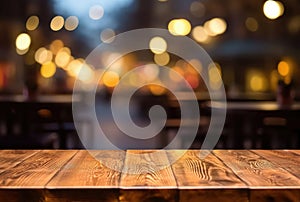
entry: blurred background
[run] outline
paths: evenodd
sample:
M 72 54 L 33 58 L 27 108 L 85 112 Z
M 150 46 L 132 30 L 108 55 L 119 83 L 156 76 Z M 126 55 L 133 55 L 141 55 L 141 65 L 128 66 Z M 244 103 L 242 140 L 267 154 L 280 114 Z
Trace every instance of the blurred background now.
M 37 141 L 37 147 L 44 145 L 48 147 L 75 148 L 82 147 L 76 135 L 66 138 L 68 133 L 76 133 L 72 124 L 70 98 L 76 78 L 85 83 L 93 82 L 93 67 L 85 63 L 85 59 L 89 53 L 101 43 L 112 43 L 117 34 L 139 28 L 161 28 L 168 29 L 170 33 L 176 36 L 188 36 L 202 46 L 209 54 L 213 61 L 209 68 L 208 77 L 211 88 L 218 89 L 223 81 L 228 101 L 238 104 L 240 111 L 231 110 L 230 105 L 222 137 L 218 145 L 219 148 L 294 148 L 299 146 L 297 122 L 299 107 L 297 103 L 300 96 L 299 64 L 300 60 L 300 2 L 296 0 L 275 1 L 271 0 L 227 0 L 150 0 L 146 1 L 128 0 L 80 0 L 75 2 L 70 0 L 49 0 L 45 1 L 33 0 L 12 0 L 0 2 L 0 66 L 1 124 L 2 147 L 20 147 L 34 146 L 33 142 Z M 97 99 L 107 102 L 113 89 L 125 73 L 136 66 L 144 66 L 143 71 L 133 75 L 128 84 L 133 86 L 142 80 L 159 82 L 159 66 L 168 66 L 183 76 L 194 90 L 198 99 L 199 106 L 204 116 L 199 125 L 199 137 L 194 142 L 194 148 L 199 147 L 203 139 L 201 135 L 209 123 L 210 111 L 206 102 L 210 100 L 201 76 L 195 71 L 194 67 L 201 68 L 201 61 L 196 60 L 186 61 L 177 56 L 167 52 L 167 43 L 162 37 L 155 37 L 149 43 L 150 50 L 134 52 L 122 57 L 106 72 L 99 84 Z M 148 109 L 154 104 L 160 103 L 166 107 L 168 117 L 167 126 L 159 136 L 145 143 L 130 142 L 123 148 L 130 148 L 139 145 L 157 148 L 163 147 L 174 135 L 180 125 L 180 110 L 177 102 L 172 93 L 158 85 L 149 85 L 138 92 L 133 106 L 137 108 L 137 116 L 147 117 Z M 38 140 L 37 135 L 44 131 L 50 134 L 45 140 Z M 108 52 L 101 57 L 106 59 L 119 53 L 115 52 Z M 105 108 L 102 102 L 96 109 L 101 114 Z M 176 76 L 166 74 L 172 81 L 177 82 Z M 188 101 L 189 95 L 183 93 L 181 98 Z M 25 133 L 30 134 L 31 138 L 19 138 Z M 14 133 L 20 140 L 18 144 L 15 138 L 10 138 Z M 246 111 L 240 116 L 236 115 L 252 107 L 253 111 Z M 237 121 L 246 115 L 248 119 L 244 121 Z M 178 145 L 184 148 L 184 139 Z M 86 72 L 79 78 L 79 71 Z M 257 109 L 265 109 L 262 115 Z M 144 118 L 135 118 L 141 121 L 143 126 Z M 283 139 L 289 141 L 283 144 Z M 104 66 L 108 64 L 99 62 Z

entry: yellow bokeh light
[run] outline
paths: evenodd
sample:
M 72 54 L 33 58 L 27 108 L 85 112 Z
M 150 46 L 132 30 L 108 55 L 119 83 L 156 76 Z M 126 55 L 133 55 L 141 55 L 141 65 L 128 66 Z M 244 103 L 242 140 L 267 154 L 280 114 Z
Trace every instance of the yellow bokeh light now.
M 17 49 L 22 50 L 20 51 L 28 49 L 31 43 L 31 37 L 26 33 L 22 33 L 17 36 L 15 44 Z
M 96 5 L 92 6 L 89 10 L 89 17 L 94 20 L 98 20 L 102 18 L 104 14 L 104 10 L 102 6 L 98 5 Z
M 159 85 L 155 84 L 151 85 L 149 85 L 149 88 L 150 92 L 154 95 L 158 95 L 156 96 L 164 94 L 166 91 L 167 90 L 163 87 Z
M 56 67 L 54 63 L 52 62 L 46 62 L 48 63 L 44 63 L 41 67 L 40 71 L 41 75 L 45 78 L 49 78 L 54 76 L 52 75 L 54 75 L 56 71 Z
M 59 31 L 64 25 L 64 18 L 61 16 L 56 16 L 51 20 L 50 27 L 53 31 Z
M 58 40 L 54 40 L 50 45 L 50 49 L 53 54 L 57 54 L 57 53 L 60 49 L 64 47 L 64 44 L 61 40 L 57 39 Z
M 176 35 L 184 36 L 189 34 L 191 30 L 191 25 L 189 21 L 185 19 L 174 19 L 170 21 L 168 25 L 168 29 L 171 34 Z
M 284 7 L 282 3 L 278 1 L 271 0 L 267 0 L 264 4 L 263 6 L 263 10 L 264 14 L 267 18 L 272 19 L 272 20 L 277 18 L 284 14 Z
M 217 63 L 213 63 L 209 65 L 208 69 L 209 83 L 211 88 L 215 90 L 219 89 L 221 87 L 222 83 L 221 72 L 221 68 L 219 64 Z
M 55 58 L 55 62 L 58 67 L 62 67 L 63 68 L 67 66 L 71 58 L 70 51 L 70 49 L 65 47 L 63 48 L 62 48 L 58 51 L 56 56 Z
M 108 28 L 108 29 L 103 30 L 100 35 L 100 38 L 102 42 L 106 43 L 110 43 L 114 41 L 115 34 L 114 30 Z
M 77 17 L 75 16 L 70 16 L 66 19 L 65 24 L 64 26 L 66 30 L 71 31 L 75 30 L 78 26 L 79 25 L 79 21 Z
M 161 54 L 155 54 L 154 57 L 154 61 L 157 65 L 164 66 L 168 64 L 170 60 L 170 57 L 168 53 L 166 52 L 165 52 Z
M 205 29 L 201 26 L 197 26 L 193 28 L 192 33 L 193 38 L 198 42 L 204 43 L 208 41 L 209 37 L 209 36 Z
M 31 31 L 35 30 L 38 26 L 39 24 L 39 20 L 38 16 L 31 16 L 27 19 L 26 24 L 26 29 L 30 31 Z
M 51 61 L 53 57 L 53 56 L 52 52 L 43 47 L 42 47 L 38 49 L 35 53 L 34 57 L 36 62 L 41 63 L 39 64 L 43 64 Z
M 264 85 L 263 78 L 260 76 L 253 76 L 250 80 L 250 86 L 251 90 L 256 91 L 262 91 L 264 89 Z
M 73 60 L 68 64 L 66 69 L 67 69 L 68 76 L 69 75 L 73 77 L 77 77 L 79 73 L 81 68 L 83 65 L 83 60 L 81 59 L 75 59 L 77 60 Z
M 257 31 L 258 27 L 258 23 L 256 19 L 252 17 L 248 17 L 245 22 L 246 27 L 249 31 L 253 32 Z
M 220 18 L 214 18 L 210 20 L 205 23 L 204 26 L 205 29 L 208 34 L 208 35 L 212 36 L 216 36 L 222 34 L 226 31 L 227 27 L 227 24 L 225 20 Z
M 102 80 L 103 80 L 103 84 L 108 87 L 114 87 L 119 83 L 119 79 L 120 79 L 118 74 L 116 72 L 110 71 L 108 71 L 104 73 Z
M 153 37 L 150 41 L 149 43 L 149 47 L 152 52 L 156 54 L 161 54 L 167 50 L 167 43 L 163 38 L 159 37 Z
M 278 73 L 282 76 L 284 77 L 288 75 L 290 72 L 290 67 L 288 63 L 284 61 L 280 61 L 282 62 L 279 62 L 277 69 L 278 69 Z
M 21 50 L 16 48 L 16 50 L 17 54 L 22 55 L 26 54 L 29 50 L 29 48 L 25 49 L 26 50 Z

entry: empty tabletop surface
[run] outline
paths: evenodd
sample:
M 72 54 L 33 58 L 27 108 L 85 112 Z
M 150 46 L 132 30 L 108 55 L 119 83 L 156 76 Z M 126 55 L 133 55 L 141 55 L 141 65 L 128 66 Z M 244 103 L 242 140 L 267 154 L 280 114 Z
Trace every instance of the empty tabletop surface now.
M 186 151 L 180 150 L 132 150 L 122 151 L 94 150 L 90 151 L 82 150 L 0 150 L 0 201 L 24 201 L 24 197 L 31 201 L 75 201 L 199 201 L 203 200 L 210 201 L 300 201 L 300 150 L 218 150 L 208 151 L 190 150 Z

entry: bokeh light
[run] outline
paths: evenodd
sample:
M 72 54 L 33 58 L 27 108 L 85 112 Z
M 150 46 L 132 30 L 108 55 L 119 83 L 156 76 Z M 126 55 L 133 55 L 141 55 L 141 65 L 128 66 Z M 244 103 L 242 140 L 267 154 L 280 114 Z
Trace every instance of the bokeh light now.
M 167 65 L 170 61 L 170 57 L 168 53 L 166 52 L 165 52 L 161 54 L 155 54 L 154 57 L 154 62 L 158 65 L 163 66 Z
M 209 38 L 209 36 L 205 29 L 201 26 L 197 26 L 193 28 L 192 33 L 193 38 L 198 42 L 203 43 L 204 43 L 208 42 Z
M 150 40 L 149 45 L 149 47 L 152 52 L 156 54 L 161 54 L 167 50 L 167 42 L 161 37 L 154 37 Z
M 62 48 L 58 51 L 56 56 L 55 59 L 55 63 L 58 67 L 62 67 L 63 68 L 67 66 L 70 60 L 71 56 L 71 52 L 69 48 L 65 47 L 63 48 Z
M 56 71 L 56 67 L 54 63 L 50 61 L 51 62 L 44 63 L 41 67 L 40 71 L 41 75 L 45 78 L 49 78 L 53 77 Z
M 58 40 L 54 40 L 50 45 L 50 49 L 52 53 L 56 55 L 59 50 L 64 47 L 64 44 L 61 40 L 57 39 Z
M 209 82 L 210 86 L 213 90 L 217 90 L 222 86 L 221 69 L 220 65 L 216 63 L 213 63 L 209 65 L 208 70 Z
M 276 19 L 282 15 L 283 15 L 284 11 L 284 7 L 282 3 L 278 1 L 271 0 L 267 0 L 264 4 L 263 7 L 263 11 L 265 16 L 270 19 Z
M 285 61 L 280 61 L 277 68 L 278 69 L 278 73 L 282 76 L 284 77 L 288 75 L 290 72 L 290 68 L 289 64 Z
M 222 34 L 226 31 L 227 27 L 227 24 L 225 20 L 220 18 L 214 18 L 210 20 L 205 23 L 204 26 L 205 29 L 208 34 L 208 35 L 212 36 L 216 36 Z
M 78 26 L 79 25 L 79 21 L 77 17 L 75 16 L 70 16 L 66 19 L 65 24 L 64 26 L 66 30 L 71 31 L 75 30 Z
M 248 17 L 245 22 L 245 25 L 248 30 L 252 32 L 254 32 L 258 30 L 258 23 L 256 19 L 252 17 Z
M 56 16 L 51 20 L 50 24 L 50 28 L 54 31 L 59 31 L 64 25 L 64 18 L 61 16 Z
M 118 74 L 116 72 L 112 71 L 108 71 L 104 73 L 102 78 L 103 82 L 104 85 L 108 87 L 114 87 L 119 83 L 119 79 L 120 79 Z
M 36 62 L 40 63 L 38 64 L 43 64 L 51 61 L 53 57 L 53 56 L 52 52 L 43 47 L 42 47 L 38 49 L 35 53 L 34 57 Z
M 96 5 L 92 6 L 89 10 L 89 17 L 94 20 L 98 20 L 102 18 L 104 14 L 104 10 L 102 6 L 98 5 Z
M 24 50 L 23 51 L 29 48 L 29 47 L 31 43 L 31 37 L 26 33 L 22 33 L 17 36 L 15 44 L 17 49 L 22 50 L 20 51 Z
M 101 41 L 105 43 L 110 43 L 114 41 L 115 33 L 116 32 L 112 29 L 108 28 L 109 29 L 105 29 L 101 32 L 100 37 Z
M 27 19 L 26 24 L 26 29 L 30 31 L 32 31 L 36 29 L 37 29 L 37 28 L 39 25 L 39 20 L 38 16 L 31 16 Z
M 186 19 L 174 19 L 169 22 L 168 27 L 169 32 L 174 35 L 184 36 L 189 34 L 191 30 L 191 26 L 190 22 Z
M 143 76 L 146 80 L 146 81 L 150 82 L 156 80 L 159 75 L 159 73 L 160 71 L 158 66 L 154 64 L 148 64 L 146 65 L 145 65 L 143 69 L 143 73 L 142 78 Z

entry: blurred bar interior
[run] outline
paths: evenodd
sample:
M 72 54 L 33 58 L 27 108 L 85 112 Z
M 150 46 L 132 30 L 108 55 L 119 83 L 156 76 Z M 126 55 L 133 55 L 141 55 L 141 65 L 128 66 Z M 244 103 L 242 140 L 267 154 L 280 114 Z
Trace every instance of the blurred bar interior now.
M 214 62 L 208 70 L 210 88 L 219 88 L 223 80 L 228 102 L 227 117 L 222 135 L 216 147 L 221 148 L 300 148 L 299 112 L 300 84 L 300 4 L 299 0 L 274 1 L 270 0 L 184 0 L 149 0 L 145 1 L 131 0 L 80 0 L 75 2 L 70 0 L 49 0 L 45 1 L 35 0 L 11 0 L 0 2 L 0 105 L 1 109 L 0 126 L 0 148 L 60 148 L 64 149 L 83 148 L 73 124 L 72 109 L 72 93 L 75 80 L 78 79 L 82 82 L 94 82 L 93 67 L 85 63 L 85 59 L 89 53 L 101 43 L 112 43 L 115 36 L 126 31 L 141 28 L 159 28 L 168 29 L 173 35 L 190 37 L 206 50 Z M 149 122 L 148 111 L 152 105 L 159 104 L 165 107 L 168 118 L 165 128 L 156 136 L 147 140 L 136 140 L 130 137 L 124 137 L 112 122 L 108 102 L 113 89 L 125 73 L 137 66 L 144 66 L 143 70 L 131 76 L 128 83 L 133 86 L 143 80 L 159 82 L 160 66 L 168 66 L 183 76 L 193 89 L 197 97 L 201 113 L 201 117 L 197 136 L 190 147 L 184 144 L 190 137 L 187 129 L 186 137 L 176 143 L 179 148 L 200 148 L 210 122 L 209 97 L 202 79 L 194 67 L 201 68 L 201 61 L 196 60 L 186 61 L 175 55 L 167 52 L 167 43 L 162 37 L 155 37 L 149 43 L 150 49 L 131 53 L 121 57 L 102 76 L 96 96 L 96 110 L 98 118 L 103 120 L 107 133 L 112 135 L 111 140 L 119 148 L 162 148 L 172 140 L 180 125 L 180 108 L 172 93 L 158 85 L 148 85 L 138 91 L 132 103 L 132 118 L 139 125 L 145 125 Z M 87 136 L 96 135 L 88 124 L 84 124 L 82 129 Z M 108 52 L 102 57 L 106 60 L 117 52 Z M 177 83 L 177 78 L 170 74 L 165 76 Z M 182 92 L 182 99 L 188 102 L 189 96 Z M 79 77 L 80 71 L 85 73 Z M 103 61 L 102 66 L 108 65 Z M 216 74 L 221 74 L 221 79 Z

